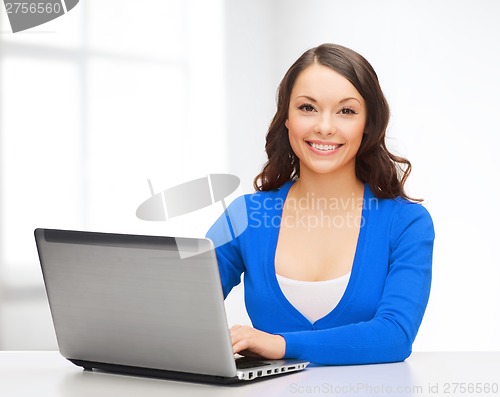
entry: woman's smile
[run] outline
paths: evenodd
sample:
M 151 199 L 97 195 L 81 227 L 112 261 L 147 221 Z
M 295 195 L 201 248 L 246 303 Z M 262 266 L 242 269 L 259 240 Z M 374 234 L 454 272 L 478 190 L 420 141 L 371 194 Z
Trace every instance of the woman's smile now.
M 317 141 L 310 140 L 306 140 L 305 143 L 308 144 L 313 152 L 319 155 L 331 155 L 338 152 L 339 149 L 343 147 L 343 144 L 331 143 L 325 143 Z

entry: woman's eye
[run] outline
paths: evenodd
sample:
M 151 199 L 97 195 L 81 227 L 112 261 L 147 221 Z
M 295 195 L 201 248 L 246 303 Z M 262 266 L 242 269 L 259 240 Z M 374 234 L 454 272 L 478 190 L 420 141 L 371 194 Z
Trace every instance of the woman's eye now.
M 313 106 L 309 104 L 303 104 L 299 106 L 299 109 L 307 112 L 311 112 L 315 110 Z
M 346 115 L 356 114 L 356 113 L 353 109 L 349 108 L 342 108 L 340 111 L 341 114 Z

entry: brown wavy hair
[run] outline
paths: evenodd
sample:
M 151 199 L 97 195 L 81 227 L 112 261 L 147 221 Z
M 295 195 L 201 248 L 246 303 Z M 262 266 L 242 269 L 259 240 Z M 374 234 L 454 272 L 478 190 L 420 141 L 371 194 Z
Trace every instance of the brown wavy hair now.
M 411 171 L 411 163 L 405 158 L 392 154 L 386 146 L 385 140 L 390 114 L 388 103 L 382 91 L 375 71 L 366 59 L 355 51 L 336 44 L 323 44 L 305 52 L 288 70 L 279 86 L 277 96 L 277 109 L 266 136 L 265 148 L 268 158 L 261 172 L 254 180 L 254 188 L 259 191 L 269 191 L 280 187 L 286 182 L 300 177 L 300 162 L 291 147 L 285 123 L 288 117 L 288 111 L 292 89 L 299 74 L 306 68 L 315 63 L 329 67 L 350 81 L 364 99 L 366 104 L 367 116 L 363 138 L 356 156 L 355 168 L 356 176 L 360 181 L 368 184 L 375 195 L 380 198 L 392 198 L 401 197 L 415 201 L 422 201 L 418 199 L 413 199 L 405 194 L 404 185 Z

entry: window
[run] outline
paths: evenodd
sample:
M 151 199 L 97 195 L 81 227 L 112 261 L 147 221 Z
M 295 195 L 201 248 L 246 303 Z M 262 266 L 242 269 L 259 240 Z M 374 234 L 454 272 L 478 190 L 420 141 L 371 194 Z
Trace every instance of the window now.
M 151 179 L 159 189 L 211 172 L 224 172 L 225 166 L 223 95 L 223 1 L 146 0 L 141 2 L 118 0 L 82 0 L 75 8 L 62 17 L 28 31 L 11 34 L 4 8 L 0 8 L 0 216 L 0 348 L 13 348 L 6 326 L 15 327 L 9 317 L 9 302 L 29 291 L 35 291 L 34 296 L 45 299 L 33 234 L 35 227 L 48 227 L 125 232 L 165 233 L 165 225 L 151 225 L 135 218 L 135 208 L 150 195 L 147 179 Z

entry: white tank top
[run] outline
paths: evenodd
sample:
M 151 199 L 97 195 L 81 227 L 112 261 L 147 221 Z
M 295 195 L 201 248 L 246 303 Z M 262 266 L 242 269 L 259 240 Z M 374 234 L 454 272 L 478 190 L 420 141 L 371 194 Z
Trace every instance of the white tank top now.
M 332 311 L 337 306 L 343 295 L 347 287 L 351 273 L 349 273 L 338 278 L 324 281 L 303 281 L 291 279 L 276 274 L 277 280 L 283 294 L 292 305 L 312 323 L 322 318 Z

